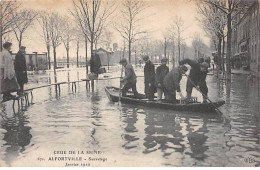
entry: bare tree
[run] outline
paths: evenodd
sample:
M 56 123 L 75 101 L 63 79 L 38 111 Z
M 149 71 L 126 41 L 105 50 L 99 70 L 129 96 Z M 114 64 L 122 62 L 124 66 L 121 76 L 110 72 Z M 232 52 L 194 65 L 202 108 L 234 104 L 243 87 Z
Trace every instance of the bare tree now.
M 199 59 L 201 57 L 202 51 L 202 44 L 203 44 L 200 34 L 197 32 L 196 31 L 193 35 L 192 40 L 192 46 L 194 49 L 194 59 Z
M 51 68 L 50 59 L 50 26 L 49 28 L 50 22 L 50 13 L 49 13 L 46 11 L 41 11 L 43 12 L 39 12 L 39 18 L 38 16 L 37 20 L 41 28 L 42 32 L 42 36 L 46 46 L 48 58 L 48 65 L 49 69 Z
M 213 41 L 217 41 L 218 60 L 217 61 L 217 70 L 224 70 L 224 66 L 223 61 L 224 63 L 224 57 L 221 58 L 221 45 L 223 40 L 223 45 L 224 45 L 224 39 L 225 35 L 224 30 L 226 25 L 227 19 L 226 15 L 219 9 L 214 5 L 204 2 L 204 3 L 200 1 L 200 2 L 197 3 L 198 11 L 200 15 L 200 18 L 198 19 L 201 23 L 203 27 L 207 34 L 211 36 L 213 39 Z M 220 5 L 224 5 L 225 4 L 225 0 L 215 0 L 214 2 Z
M 70 42 L 73 41 L 74 37 L 74 30 L 75 30 L 73 26 L 71 26 L 71 22 L 70 24 L 68 17 L 63 17 L 63 18 L 61 22 L 63 23 L 62 32 L 62 41 L 66 50 L 67 58 L 67 68 L 69 68 L 70 67 L 69 58 Z
M 107 50 L 109 50 L 111 46 L 113 36 L 113 32 L 109 30 L 107 28 L 104 30 L 103 37 L 103 41 L 105 46 Z
M 232 43 L 231 45 L 232 27 L 232 22 L 238 14 L 242 14 L 247 8 L 247 2 L 243 0 L 225 0 L 224 3 L 219 4 L 219 3 L 214 0 L 205 0 L 203 1 L 209 4 L 214 6 L 220 10 L 226 15 L 227 19 L 227 49 L 226 62 L 226 66 L 227 80 L 230 81 L 231 79 L 231 70 L 230 59 L 232 54 L 231 53 Z
M 54 71 L 57 67 L 56 56 L 56 49 L 62 42 L 62 29 L 64 25 L 62 24 L 65 24 L 61 21 L 64 20 L 56 13 L 51 13 L 50 16 L 49 26 L 50 36 L 51 44 L 53 48 L 54 65 Z
M 16 21 L 15 19 L 12 26 L 13 30 L 14 33 L 17 40 L 19 44 L 19 48 L 22 44 L 23 36 L 26 30 L 30 27 L 37 16 L 38 15 L 36 11 L 27 9 L 21 11 L 19 11 L 16 16 L 14 15 L 13 14 L 13 18 L 17 17 Z
M 77 21 L 77 22 L 82 30 L 82 31 L 90 43 L 91 54 L 93 52 L 94 46 L 101 34 L 104 27 L 107 23 L 108 22 L 107 20 L 111 15 L 114 11 L 114 4 L 108 1 L 96 0 L 79 0 L 78 4 L 75 0 L 73 0 L 73 9 L 72 14 Z
M 19 8 L 20 4 L 15 0 L 11 1 L 1 1 L 0 4 L 0 51 L 2 50 L 2 46 L 3 36 L 9 33 L 13 30 L 13 25 L 17 18 L 17 17 L 16 13 Z
M 181 44 L 183 40 L 183 34 L 184 32 L 187 28 L 185 26 L 182 18 L 178 16 L 175 16 L 174 21 L 173 19 L 173 24 L 171 25 L 169 30 L 171 30 L 175 34 L 177 39 L 178 53 L 178 61 L 180 61 L 181 55 Z
M 121 13 L 120 13 L 118 21 L 114 23 L 114 27 L 127 42 L 128 44 L 128 50 L 129 62 L 131 62 L 131 57 L 132 43 L 134 43 L 138 38 L 141 34 L 146 33 L 146 31 L 142 30 L 141 24 L 142 25 L 141 21 L 145 18 L 141 15 L 143 11 L 147 8 L 146 2 L 142 0 L 136 0 L 134 1 L 130 0 L 126 0 L 122 2 Z

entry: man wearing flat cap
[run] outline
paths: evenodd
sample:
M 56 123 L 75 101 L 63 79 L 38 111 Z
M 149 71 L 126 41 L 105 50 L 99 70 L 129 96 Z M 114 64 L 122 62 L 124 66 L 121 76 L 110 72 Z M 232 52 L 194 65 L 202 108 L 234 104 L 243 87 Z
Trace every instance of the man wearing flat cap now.
M 187 58 L 188 59 L 184 59 L 179 63 L 180 65 L 185 64 L 189 64 L 191 67 L 190 73 L 188 76 L 187 84 L 186 85 L 187 99 L 188 101 L 191 97 L 193 87 L 199 86 L 198 87 L 203 94 L 203 102 L 206 103 L 207 101 L 208 88 L 206 84 L 206 77 L 208 72 L 209 64 L 206 62 L 205 61 L 201 63 L 195 61 Z
M 136 85 L 137 81 L 135 72 L 132 65 L 130 63 L 129 64 L 125 58 L 122 58 L 119 63 L 123 66 L 124 66 L 125 70 L 125 76 L 120 80 L 122 84 L 123 82 L 124 84 L 124 86 L 122 90 L 122 96 L 124 97 L 126 96 L 126 92 L 128 89 L 132 89 L 133 94 L 134 92 L 135 98 L 138 98 L 138 93 L 136 89 Z
M 3 100 L 8 100 L 13 98 L 16 96 L 11 95 L 11 91 L 12 92 L 16 91 L 19 87 L 16 77 L 14 67 L 13 60 L 10 52 L 11 50 L 12 43 L 8 42 L 7 42 L 3 44 L 3 50 L 0 54 L 0 65 L 1 87 L 0 85 L 1 90 L 1 94 L 3 94 Z
M 156 92 L 155 81 L 155 67 L 154 65 L 150 60 L 148 55 L 145 55 L 143 58 L 143 59 L 145 62 L 146 63 L 144 69 L 144 77 L 145 89 L 145 93 L 147 99 L 148 97 L 148 100 L 154 100 L 154 93 Z
M 28 82 L 27 73 L 26 61 L 25 56 L 25 48 L 27 47 L 21 46 L 20 46 L 19 50 L 15 57 L 15 62 L 14 67 L 15 65 L 15 71 L 18 83 L 20 87 L 20 88 L 17 92 L 18 95 L 23 93 L 24 88 L 24 84 Z
M 166 65 L 168 60 L 167 58 L 163 58 L 161 61 L 161 65 L 159 67 L 158 66 L 156 70 L 155 83 L 156 81 L 155 85 L 157 88 L 157 99 L 160 100 L 162 99 L 162 94 L 166 92 L 165 91 L 163 84 L 164 77 L 166 76 L 169 71 L 169 69 Z

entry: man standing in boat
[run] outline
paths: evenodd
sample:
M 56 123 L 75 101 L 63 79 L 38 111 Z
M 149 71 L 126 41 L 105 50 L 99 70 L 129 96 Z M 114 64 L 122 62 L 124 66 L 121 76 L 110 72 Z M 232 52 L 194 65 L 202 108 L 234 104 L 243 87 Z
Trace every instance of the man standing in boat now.
M 207 101 L 208 88 L 206 84 L 206 77 L 208 72 L 209 64 L 206 62 L 199 63 L 194 60 L 189 59 L 185 59 L 181 61 L 180 61 L 179 65 L 188 64 L 191 66 L 190 75 L 189 73 L 187 83 L 186 85 L 186 89 L 187 95 L 186 99 L 188 102 L 191 98 L 192 91 L 193 87 L 198 86 L 198 87 L 203 94 L 203 103 L 206 103 Z
M 132 65 L 130 63 L 129 64 L 125 58 L 122 58 L 119 63 L 123 65 L 121 66 L 124 66 L 125 70 L 125 76 L 120 80 L 122 84 L 123 82 L 124 84 L 124 86 L 122 90 L 122 96 L 124 97 L 126 96 L 126 92 L 128 89 L 132 89 L 133 94 L 134 92 L 135 98 L 138 98 L 138 93 L 136 89 L 136 85 L 137 81 L 135 72 Z
M 154 93 L 156 92 L 155 81 L 155 67 L 154 65 L 150 60 L 148 55 L 145 55 L 143 58 L 143 59 L 145 62 L 146 63 L 144 69 L 144 77 L 145 89 L 145 93 L 147 99 L 148 97 L 148 100 L 154 100 Z
M 162 99 L 162 94 L 164 93 L 165 96 L 165 91 L 163 83 L 164 78 L 167 74 L 169 72 L 169 68 L 166 65 L 168 60 L 167 58 L 163 58 L 161 61 L 161 64 L 156 70 L 155 83 L 156 81 L 155 85 L 157 88 L 157 99 L 160 100 Z
M 163 81 L 163 82 L 165 89 L 165 96 L 166 102 L 171 103 L 176 103 L 176 91 L 180 93 L 181 98 L 184 98 L 181 92 L 180 86 L 180 82 L 182 78 L 182 74 L 183 74 L 188 70 L 186 66 L 182 65 L 172 69 L 165 77 Z

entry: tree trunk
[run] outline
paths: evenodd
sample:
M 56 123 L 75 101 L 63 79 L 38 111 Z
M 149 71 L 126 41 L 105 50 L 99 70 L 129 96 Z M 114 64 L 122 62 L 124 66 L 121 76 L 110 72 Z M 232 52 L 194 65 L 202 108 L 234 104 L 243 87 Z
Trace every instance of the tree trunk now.
M 77 69 L 79 66 L 79 57 L 78 59 L 79 55 L 78 57 L 79 51 L 79 41 L 77 41 L 77 48 L 75 49 L 77 49 L 76 53 L 77 59 Z
M 2 29 L 0 27 L 0 51 L 2 51 Z
M 164 55 L 165 59 L 166 57 L 167 53 L 166 55 L 167 51 L 167 41 L 165 37 L 164 51 Z
M 23 35 L 24 34 L 20 33 L 19 45 L 19 49 L 22 45 L 22 41 Z
M 222 71 L 225 72 L 225 64 L 224 60 L 225 56 L 225 38 L 223 35 L 223 40 L 222 53 L 222 61 L 221 65 L 222 67 Z
M 231 49 L 231 38 L 232 30 L 231 23 L 232 19 L 231 17 L 231 13 L 229 13 L 227 17 L 227 49 L 226 62 L 226 66 L 227 80 L 230 81 L 231 81 L 231 69 L 230 65 Z M 232 9 L 230 8 L 229 8 L 230 10 Z
M 86 58 L 85 56 L 86 60 L 86 77 L 88 74 L 88 64 L 87 57 L 88 59 L 87 54 L 87 37 L 85 37 L 85 46 Z
M 180 62 L 180 42 L 178 40 L 178 62 Z
M 175 67 L 175 51 L 174 40 L 173 42 L 173 48 L 172 59 L 172 63 L 174 69 Z
M 129 58 L 129 63 L 131 63 L 131 41 L 129 41 L 129 54 L 128 52 Z
M 50 45 L 47 45 L 47 49 L 48 57 L 49 71 L 51 68 L 50 55 Z
M 71 67 L 70 66 L 69 55 L 69 48 L 70 47 L 66 48 L 67 54 L 67 68 Z
M 222 63 L 221 60 L 221 53 L 222 55 L 221 50 L 222 39 L 221 35 L 218 35 L 218 59 L 217 70 L 219 74 L 219 70 L 222 70 L 221 63 Z
M 53 46 L 53 50 L 54 60 L 54 69 L 55 71 L 57 67 L 56 58 L 56 48 L 57 47 Z

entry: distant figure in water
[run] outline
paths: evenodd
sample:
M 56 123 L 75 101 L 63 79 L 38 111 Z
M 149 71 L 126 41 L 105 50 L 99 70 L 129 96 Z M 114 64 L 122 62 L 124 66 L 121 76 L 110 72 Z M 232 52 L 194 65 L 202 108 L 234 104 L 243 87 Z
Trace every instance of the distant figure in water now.
M 123 66 L 124 66 L 125 70 L 125 76 L 120 80 L 124 85 L 123 89 L 122 90 L 122 96 L 125 97 L 126 95 L 126 91 L 130 89 L 132 89 L 132 90 L 134 94 L 135 98 L 138 98 L 138 93 L 136 89 L 136 85 L 137 81 L 135 72 L 132 65 L 130 63 L 129 64 L 125 58 L 122 58 L 119 63 Z

